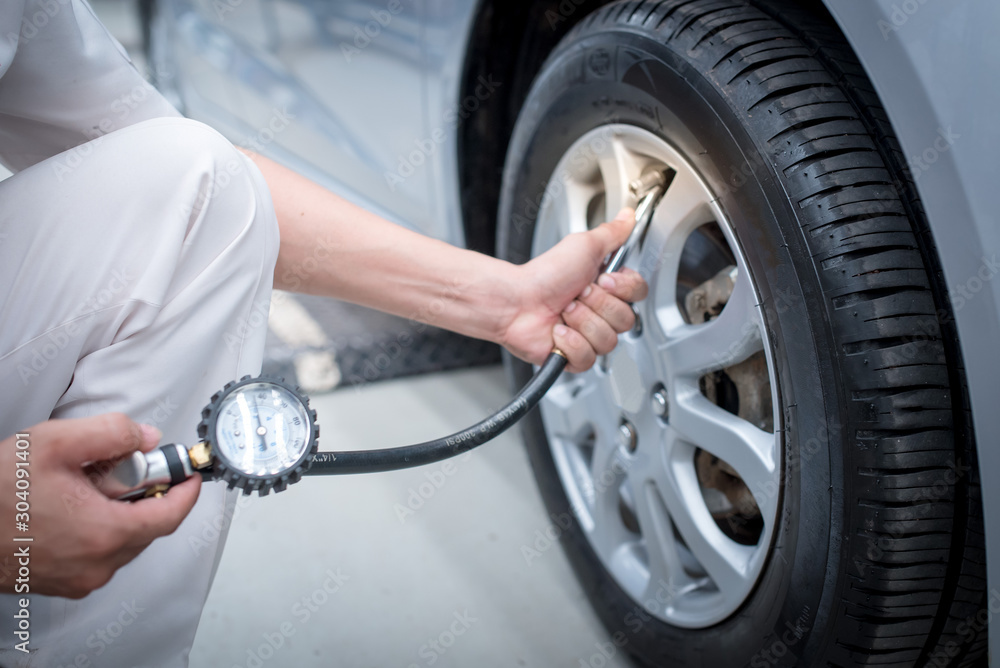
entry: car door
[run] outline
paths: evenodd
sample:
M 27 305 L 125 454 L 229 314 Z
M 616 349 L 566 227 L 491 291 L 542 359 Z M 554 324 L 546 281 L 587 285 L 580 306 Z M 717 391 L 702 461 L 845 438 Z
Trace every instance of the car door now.
M 425 122 L 423 32 L 420 3 L 392 0 L 162 0 L 169 6 L 170 56 L 178 76 L 175 85 L 187 115 L 216 126 L 234 142 L 273 157 L 353 201 L 412 228 L 433 233 L 431 170 L 425 168 L 431 149 L 421 150 Z

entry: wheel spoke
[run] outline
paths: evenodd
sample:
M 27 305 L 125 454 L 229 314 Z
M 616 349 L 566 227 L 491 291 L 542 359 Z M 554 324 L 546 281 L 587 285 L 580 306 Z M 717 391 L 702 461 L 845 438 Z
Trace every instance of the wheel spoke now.
M 754 546 L 743 546 L 730 539 L 720 530 L 703 502 L 693 462 L 694 448 L 688 445 L 679 444 L 672 451 L 665 473 L 661 478 L 659 487 L 674 524 L 689 550 L 713 580 L 723 596 L 742 598 L 749 587 L 749 563 L 755 550 Z
M 691 578 L 685 573 L 679 552 L 672 521 L 657 483 L 653 479 L 630 474 L 637 518 L 645 542 L 649 568 L 649 580 L 644 593 L 644 600 L 654 600 L 664 605 L 692 584 Z
M 610 563 L 619 561 L 631 548 L 636 539 L 625 527 L 621 516 L 619 491 L 627 465 L 624 455 L 612 437 L 607 437 L 597 434 L 590 471 L 590 486 L 585 491 L 590 500 L 588 510 L 590 514 L 590 524 L 584 523 L 584 528 L 590 535 L 591 542 L 597 552 Z M 631 560 L 625 559 L 619 563 L 626 564 Z
M 591 199 L 600 192 L 594 184 L 584 184 L 564 171 L 554 175 L 548 186 L 539 211 L 537 229 L 533 242 L 532 253 L 534 257 L 554 246 L 563 238 L 571 233 L 587 231 L 587 206 Z
M 596 372 L 592 370 L 583 374 L 579 374 L 557 382 L 543 398 L 542 403 L 546 408 L 544 415 L 545 426 L 550 433 L 575 441 L 580 440 L 591 427 L 597 433 L 604 431 L 613 436 L 616 425 L 604 418 L 608 412 L 608 402 L 604 395 L 602 384 L 596 376 Z
M 671 425 L 685 441 L 698 446 L 723 460 L 733 467 L 754 496 L 763 517 L 771 518 L 777 502 L 777 490 L 773 488 L 777 465 L 775 459 L 776 435 L 764 431 L 713 403 L 701 393 L 697 386 L 677 382 L 671 415 Z
M 635 202 L 629 191 L 628 184 L 640 174 L 642 165 L 638 157 L 630 151 L 618 136 L 610 138 L 608 150 L 598 157 L 598 166 L 605 189 L 605 220 L 612 220 L 624 206 L 634 206 Z
M 672 373 L 679 376 L 698 377 L 708 372 L 724 368 L 740 362 L 763 349 L 755 296 L 747 280 L 738 276 L 729 300 L 718 317 L 706 323 L 693 325 L 680 323 L 666 332 L 667 340 L 659 349 Z
M 588 531 L 591 542 L 598 554 L 610 562 L 618 558 L 623 545 L 631 546 L 636 537 L 626 529 L 623 523 L 619 506 L 618 486 L 614 484 L 597 484 L 595 488 L 594 503 L 590 509 L 592 525 L 583 527 Z

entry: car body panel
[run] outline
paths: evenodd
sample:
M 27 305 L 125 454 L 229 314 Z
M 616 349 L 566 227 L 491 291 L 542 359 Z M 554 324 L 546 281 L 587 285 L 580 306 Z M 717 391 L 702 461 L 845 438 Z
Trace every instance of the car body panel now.
M 452 185 L 458 169 L 454 127 L 459 123 L 458 92 L 465 41 L 475 6 L 473 2 L 390 0 L 301 0 L 294 2 L 267 0 L 212 2 L 208 0 L 163 0 L 158 5 L 170 45 L 169 63 L 157 63 L 157 70 L 176 75 L 171 84 L 186 114 L 216 127 L 235 142 L 274 158 L 349 199 L 408 227 L 456 244 L 464 244 L 457 191 Z

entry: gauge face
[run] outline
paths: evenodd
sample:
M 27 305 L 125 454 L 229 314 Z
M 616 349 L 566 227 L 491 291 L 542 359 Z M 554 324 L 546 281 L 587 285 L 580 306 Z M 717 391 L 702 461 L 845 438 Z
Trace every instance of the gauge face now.
M 296 467 L 303 457 L 312 440 L 312 423 L 308 409 L 296 395 L 281 385 L 267 382 L 253 382 L 238 387 L 221 399 L 215 425 L 215 445 L 218 454 L 227 464 L 240 473 L 255 477 L 268 477 L 280 475 Z

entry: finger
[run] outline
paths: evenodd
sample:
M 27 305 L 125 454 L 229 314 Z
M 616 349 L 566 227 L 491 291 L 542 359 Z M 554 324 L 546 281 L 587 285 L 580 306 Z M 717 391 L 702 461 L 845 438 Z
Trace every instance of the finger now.
M 634 210 L 630 208 L 624 208 L 616 216 L 614 220 L 600 225 L 587 233 L 594 242 L 594 252 L 597 258 L 602 258 L 615 251 L 625 243 L 635 224 Z
M 587 306 L 578 301 L 573 301 L 562 314 L 563 321 L 571 328 L 581 333 L 597 354 L 606 354 L 613 350 L 617 342 L 617 334 L 607 322 L 595 313 Z
M 133 546 L 145 546 L 157 537 L 164 536 L 174 532 L 196 503 L 202 484 L 201 475 L 196 475 L 169 489 L 163 497 L 143 499 L 132 503 L 113 502 L 114 511 L 119 521 L 130 536 L 126 543 Z
M 590 368 L 596 359 L 596 353 L 589 343 L 581 333 L 565 325 L 560 324 L 555 326 L 553 330 L 553 339 L 556 347 L 562 351 L 568 360 L 566 370 L 572 373 L 579 373 Z
M 610 274 L 603 274 L 598 277 L 597 284 L 610 294 L 625 302 L 633 303 L 645 299 L 648 294 L 648 285 L 639 273 L 629 268 L 625 268 L 617 272 Z
M 140 448 L 147 449 L 158 442 L 161 433 L 156 428 L 137 424 L 121 413 L 110 413 L 86 418 L 53 420 L 37 425 L 35 436 L 50 442 L 49 448 L 60 463 L 76 467 L 88 462 L 117 459 L 128 455 Z
M 635 315 L 630 305 L 621 299 L 609 293 L 599 286 L 592 285 L 585 288 L 577 300 L 589 308 L 609 325 L 616 333 L 622 333 L 631 330 L 635 322 Z

